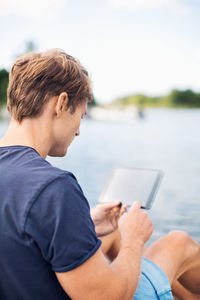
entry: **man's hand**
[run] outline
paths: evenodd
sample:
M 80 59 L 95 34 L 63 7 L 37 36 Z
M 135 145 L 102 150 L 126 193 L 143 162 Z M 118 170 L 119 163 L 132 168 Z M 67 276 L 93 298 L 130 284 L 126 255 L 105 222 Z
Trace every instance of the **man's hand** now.
M 151 235 L 153 231 L 153 226 L 151 221 L 147 214 L 144 210 L 141 210 L 141 204 L 138 202 L 134 202 L 128 213 L 123 216 L 120 220 L 119 225 L 119 230 L 121 234 L 121 245 L 124 247 L 133 248 L 131 249 L 137 248 L 141 246 L 143 249 L 145 242 L 147 242 Z
M 106 235 L 114 231 L 118 228 L 118 224 L 119 218 L 123 215 L 126 210 L 127 209 L 125 205 L 122 205 L 120 201 L 119 201 L 112 203 L 100 204 L 95 207 L 91 209 L 91 216 L 94 223 L 97 236 L 101 236 Z

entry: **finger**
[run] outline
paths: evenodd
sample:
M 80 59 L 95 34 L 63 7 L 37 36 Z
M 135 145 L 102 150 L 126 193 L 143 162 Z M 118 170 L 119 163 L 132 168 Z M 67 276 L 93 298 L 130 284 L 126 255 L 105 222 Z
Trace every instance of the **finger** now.
M 122 208 L 126 213 L 127 210 L 127 205 L 123 205 Z
M 124 205 L 120 208 L 113 208 L 110 213 L 110 215 L 112 215 L 115 219 L 116 221 L 119 220 L 120 217 L 125 213 L 127 209 L 126 205 Z
M 131 207 L 130 210 L 134 210 L 139 209 L 141 208 L 141 204 L 137 201 L 135 201 Z
M 124 204 L 121 208 L 119 216 L 121 217 L 127 210 L 127 206 L 125 205 Z
M 119 217 L 120 215 L 121 209 L 118 205 L 117 207 L 112 207 L 109 211 L 109 215 L 112 216 Z
M 110 210 L 108 209 L 112 209 L 116 207 L 118 208 L 119 207 L 120 208 L 122 204 L 121 201 L 117 200 L 119 201 L 106 203 L 104 205 L 105 209 Z
M 122 207 L 123 206 L 121 200 L 118 206 L 121 210 Z
M 119 200 L 113 203 L 113 207 L 117 207 L 121 208 L 122 206 L 122 202 Z

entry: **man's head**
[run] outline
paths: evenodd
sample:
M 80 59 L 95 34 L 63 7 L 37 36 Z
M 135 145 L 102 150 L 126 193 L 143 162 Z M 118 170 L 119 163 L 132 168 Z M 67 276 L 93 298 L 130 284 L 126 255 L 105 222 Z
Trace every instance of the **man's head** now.
M 67 109 L 70 108 L 71 113 L 75 112 L 77 106 L 83 102 L 91 101 L 92 97 L 89 78 L 87 72 L 76 59 L 61 50 L 51 50 L 41 53 L 30 53 L 18 59 L 14 64 L 11 70 L 9 79 L 7 108 L 13 118 L 20 123 L 24 118 L 33 118 L 42 114 L 44 107 L 48 100 L 55 96 L 59 96 L 61 93 L 66 92 L 68 96 Z
M 79 135 L 79 128 L 81 119 L 86 112 L 87 106 L 87 102 L 92 100 L 92 94 L 90 86 L 90 81 L 87 72 L 76 59 L 61 50 L 51 50 L 41 53 L 31 53 L 22 57 L 15 62 L 11 70 L 10 74 L 8 90 L 8 101 L 7 106 L 12 118 L 12 124 L 17 123 L 17 128 L 21 129 L 23 142 L 17 140 L 17 143 L 27 144 L 26 140 L 28 139 L 28 144 L 33 146 L 37 144 L 39 148 L 47 148 L 42 153 L 44 152 L 44 156 L 48 155 L 55 156 L 64 156 L 68 148 L 75 136 Z M 30 140 L 31 132 L 33 133 L 31 143 Z

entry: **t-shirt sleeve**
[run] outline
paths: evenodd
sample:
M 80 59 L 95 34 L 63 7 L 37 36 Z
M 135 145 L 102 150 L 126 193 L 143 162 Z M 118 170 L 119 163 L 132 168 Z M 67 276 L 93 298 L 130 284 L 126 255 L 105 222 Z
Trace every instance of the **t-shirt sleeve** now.
M 37 245 L 44 259 L 50 264 L 53 271 L 58 272 L 63 272 L 71 270 L 82 264 L 97 251 L 101 244 L 101 241 L 97 239 L 93 222 L 90 216 L 90 210 L 88 202 L 74 176 L 70 173 L 66 173 L 47 185 L 34 201 L 27 215 L 25 226 L 25 231 Z

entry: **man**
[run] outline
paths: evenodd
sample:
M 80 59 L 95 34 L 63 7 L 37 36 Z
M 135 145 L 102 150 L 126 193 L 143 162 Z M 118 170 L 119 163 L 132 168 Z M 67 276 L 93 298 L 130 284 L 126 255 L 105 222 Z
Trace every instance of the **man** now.
M 200 299 L 200 247 L 184 232 L 172 232 L 152 245 L 148 250 L 144 246 L 153 231 L 153 226 L 146 213 L 140 209 L 140 204 L 136 201 L 125 215 L 125 207 L 120 208 L 120 203 L 116 202 L 113 206 L 97 206 L 90 214 L 89 205 L 73 174 L 51 166 L 45 159 L 47 155 L 56 156 L 64 156 L 74 137 L 80 134 L 79 128 L 81 119 L 86 113 L 87 102 L 91 100 L 90 83 L 87 72 L 74 58 L 59 50 L 54 50 L 41 53 L 33 53 L 17 60 L 11 70 L 8 91 L 8 109 L 11 115 L 10 125 L 5 135 L 0 141 L 0 172 L 1 176 L 0 187 L 1 198 L 0 205 L 0 299 L 18 300 L 75 299 L 79 300 L 92 299 L 105 300 L 130 299 L 173 299 L 170 286 L 174 286 L 175 293 L 185 299 Z M 111 262 L 109 265 L 103 254 L 107 255 Z M 105 235 L 99 240 L 96 235 Z M 123 214 L 118 223 L 118 219 Z

